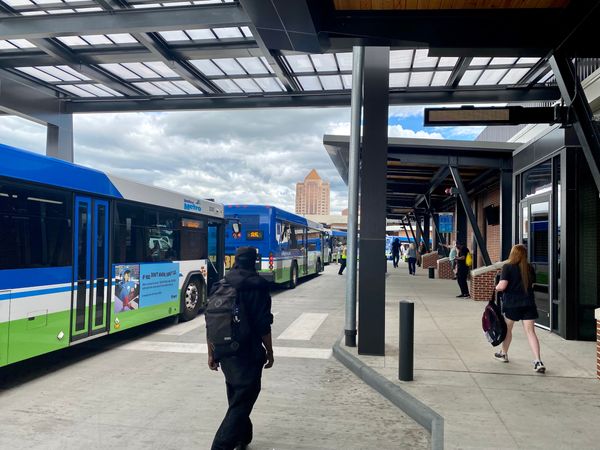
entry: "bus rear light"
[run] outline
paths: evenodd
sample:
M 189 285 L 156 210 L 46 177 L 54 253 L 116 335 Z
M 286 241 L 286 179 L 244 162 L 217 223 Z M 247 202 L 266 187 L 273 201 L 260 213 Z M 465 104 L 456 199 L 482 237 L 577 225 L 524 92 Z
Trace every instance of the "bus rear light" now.
M 269 253 L 269 269 L 272 270 L 273 270 L 274 266 L 274 258 L 272 253 Z

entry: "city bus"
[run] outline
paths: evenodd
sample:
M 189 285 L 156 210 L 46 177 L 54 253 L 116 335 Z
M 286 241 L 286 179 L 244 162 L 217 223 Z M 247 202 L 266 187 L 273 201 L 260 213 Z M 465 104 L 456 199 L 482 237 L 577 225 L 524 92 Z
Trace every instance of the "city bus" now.
M 192 320 L 205 305 L 207 288 L 223 274 L 224 224 L 223 205 L 119 178 L 99 171 L 0 144 L 0 367 L 108 334 L 118 332 L 152 321 L 170 316 Z
M 326 230 L 326 245 L 325 264 L 328 264 L 332 262 L 338 262 L 342 246 L 346 245 L 347 239 L 347 232 L 339 230 L 333 230 L 329 229 L 331 230 Z
M 225 217 L 227 221 L 227 229 L 225 239 L 225 263 L 226 269 L 233 265 L 236 249 L 245 246 L 255 247 L 258 252 L 256 267 L 260 275 L 269 281 L 278 284 L 285 284 L 294 289 L 300 278 L 323 271 L 325 257 L 325 234 L 322 226 L 303 217 L 272 206 L 252 205 L 225 205 Z

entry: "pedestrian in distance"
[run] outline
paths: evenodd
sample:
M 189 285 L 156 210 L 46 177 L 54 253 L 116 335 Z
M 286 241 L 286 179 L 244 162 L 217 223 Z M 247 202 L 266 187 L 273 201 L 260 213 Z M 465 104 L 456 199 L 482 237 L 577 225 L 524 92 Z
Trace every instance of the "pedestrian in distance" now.
M 454 241 L 452 246 L 446 246 L 450 248 L 449 256 L 449 260 L 451 265 L 451 267 L 453 274 L 453 279 L 455 280 L 457 279 L 456 272 L 457 265 L 456 264 L 456 257 L 458 252 L 457 249 L 457 243 L 458 242 Z
M 420 267 L 422 263 L 422 257 L 426 252 L 426 248 L 424 242 L 420 242 L 418 249 L 417 264 Z
M 252 441 L 253 433 L 250 415 L 261 389 L 262 368 L 272 368 L 274 361 L 271 332 L 273 317 L 271 313 L 271 301 L 268 282 L 257 274 L 255 267 L 257 253 L 255 248 L 241 246 L 236 253 L 234 265 L 224 279 L 229 289 L 234 288 L 235 312 L 227 321 L 233 323 L 237 321 L 240 327 L 245 323 L 244 331 L 232 335 L 246 337 L 232 347 L 236 353 L 231 354 L 231 349 L 222 349 L 207 339 L 208 349 L 208 367 L 216 372 L 220 366 L 224 373 L 228 403 L 228 410 L 214 438 L 211 450 L 222 450 L 244 449 Z M 211 318 L 216 317 L 220 311 L 216 309 Z M 211 294 L 212 297 L 218 289 L 214 288 Z M 209 317 L 207 312 L 207 337 Z
M 342 275 L 345 268 L 346 268 L 347 254 L 347 249 L 346 245 L 343 245 L 342 248 L 340 260 L 340 268 L 338 272 L 338 275 Z
M 407 251 L 408 262 L 409 272 L 410 275 L 416 275 L 416 266 L 417 254 L 414 243 L 410 243 L 409 247 Z
M 540 357 L 540 345 L 535 330 L 535 320 L 538 316 L 533 290 L 536 274 L 527 257 L 527 250 L 524 245 L 519 244 L 512 247 L 509 257 L 502 269 L 499 282 L 496 287 L 496 291 L 501 292 L 502 308 L 507 326 L 507 335 L 501 346 L 501 351 L 494 354 L 495 359 L 501 362 L 509 363 L 508 352 L 512 339 L 512 331 L 515 322 L 522 321 L 531 351 L 534 357 L 533 370 L 538 373 L 545 373 L 546 369 Z
M 399 238 L 395 238 L 393 242 L 392 243 L 392 247 L 393 267 L 397 269 L 400 256 L 400 248 L 401 246 Z
M 470 253 L 469 249 L 465 245 L 461 243 L 456 243 L 457 251 L 457 255 L 455 259 L 456 263 L 456 274 L 457 282 L 460 288 L 461 293 L 455 297 L 459 298 L 470 298 L 469 290 L 467 281 L 469 273 L 469 268 L 466 261 L 467 257 Z

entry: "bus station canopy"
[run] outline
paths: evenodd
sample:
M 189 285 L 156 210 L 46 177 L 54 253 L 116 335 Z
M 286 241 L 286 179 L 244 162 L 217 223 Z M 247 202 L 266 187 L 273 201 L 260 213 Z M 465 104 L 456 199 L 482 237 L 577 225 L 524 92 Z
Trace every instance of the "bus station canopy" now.
M 548 101 L 561 98 L 547 60 L 553 48 L 581 58 L 596 56 L 597 50 L 589 32 L 598 19 L 597 2 L 558 0 L 433 0 L 427 1 L 393 0 L 0 0 L 0 106 L 6 111 L 39 112 L 45 103 L 64 113 L 297 106 L 349 106 L 353 45 L 390 45 L 390 104 L 411 104 Z
M 455 186 L 448 167 L 452 166 L 456 167 L 468 192 L 477 190 L 490 183 L 490 179 L 497 179 L 500 170 L 512 170 L 512 153 L 522 145 L 517 143 L 404 138 L 388 138 L 387 167 L 386 212 L 387 219 L 402 218 L 416 210 L 421 211 L 427 208 L 425 200 L 426 195 L 431 201 L 430 209 L 442 211 L 454 203 L 453 197 L 444 191 Z M 325 148 L 343 180 L 348 184 L 349 148 L 349 136 L 326 135 L 323 140 Z

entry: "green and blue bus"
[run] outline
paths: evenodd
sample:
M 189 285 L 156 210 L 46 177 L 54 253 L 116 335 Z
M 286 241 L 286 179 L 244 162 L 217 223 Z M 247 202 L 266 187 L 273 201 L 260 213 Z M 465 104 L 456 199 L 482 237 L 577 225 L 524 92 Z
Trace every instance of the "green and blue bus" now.
M 169 316 L 190 320 L 204 307 L 208 286 L 223 275 L 224 212 L 221 204 L 137 183 L 63 161 L 6 146 L 0 146 L 0 367 Z
M 325 260 L 325 231 L 320 224 L 272 206 L 252 205 L 225 205 L 225 217 L 227 221 L 227 228 L 225 240 L 225 265 L 227 269 L 233 265 L 236 249 L 245 246 L 255 247 L 258 252 L 256 267 L 260 275 L 269 281 L 278 284 L 287 284 L 291 289 L 296 286 L 300 278 L 322 272 Z

